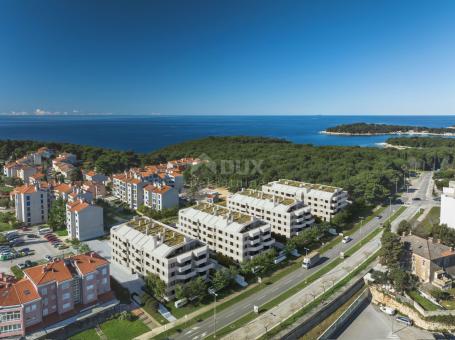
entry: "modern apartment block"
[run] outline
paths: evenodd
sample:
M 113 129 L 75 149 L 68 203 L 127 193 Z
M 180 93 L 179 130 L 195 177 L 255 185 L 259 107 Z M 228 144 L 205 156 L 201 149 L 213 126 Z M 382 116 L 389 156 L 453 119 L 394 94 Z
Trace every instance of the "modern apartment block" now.
M 446 224 L 450 228 L 455 228 L 455 181 L 450 181 L 448 187 L 443 187 L 443 192 L 441 196 L 440 224 Z
M 49 192 L 47 188 L 43 188 L 39 182 L 33 185 L 27 185 L 16 187 L 12 193 L 15 203 L 15 212 L 17 220 L 24 223 L 28 226 L 42 223 L 46 223 L 48 219 L 48 214 L 50 206 Z
M 178 207 L 179 203 L 179 195 L 178 190 L 172 187 L 165 185 L 159 184 L 157 185 L 153 184 L 149 184 L 144 187 L 144 202 L 145 206 L 149 207 L 155 210 L 172 209 L 170 208 Z
M 161 223 L 145 218 L 138 218 L 127 223 L 111 228 L 112 261 L 130 269 L 132 274 L 137 274 L 144 278 L 150 273 L 158 275 L 166 285 L 166 296 L 170 299 L 174 297 L 176 284 L 183 284 L 199 276 L 207 279 L 209 271 L 212 267 L 209 257 L 209 248 L 199 241 L 185 236 L 177 230 Z
M 76 201 L 67 203 L 66 208 L 66 224 L 68 235 L 71 239 L 76 239 L 80 241 L 84 241 L 103 236 L 104 234 L 103 208 L 86 202 L 81 200 L 76 200 Z
M 272 247 L 275 241 L 271 236 L 271 226 L 267 223 L 242 213 L 230 211 L 224 207 L 208 203 L 200 203 L 195 206 L 179 210 L 179 215 L 178 226 L 181 231 L 190 237 L 198 239 L 207 244 L 211 250 L 218 253 L 231 258 L 240 263 L 251 258 Z
M 227 199 L 227 208 L 233 211 L 241 212 L 253 216 L 270 224 L 272 232 L 289 238 L 298 234 L 300 231 L 314 223 L 314 218 L 311 216 L 310 209 L 303 201 L 299 201 L 292 198 L 284 198 L 277 195 L 268 194 L 255 190 L 247 189 L 231 195 Z
M 311 214 L 320 218 L 324 221 L 330 221 L 334 216 L 338 212 L 348 204 L 347 200 L 348 196 L 347 192 L 341 188 L 325 185 L 308 183 L 283 179 L 281 179 L 262 186 L 262 191 L 265 193 L 287 198 L 291 198 L 302 201 L 311 208 Z
M 144 191 L 144 187 L 148 184 L 144 179 L 135 175 L 131 173 L 126 173 L 122 174 L 118 174 L 113 176 L 113 189 L 112 191 L 113 195 L 125 203 L 132 209 L 136 209 L 143 204 Z
M 98 302 L 107 299 L 112 300 L 113 296 L 110 291 L 110 283 L 109 264 L 106 260 L 95 253 L 88 253 L 70 257 L 63 260 L 55 260 L 50 263 L 29 268 L 24 270 L 24 278 L 18 281 L 13 277 L 0 274 L 0 338 L 11 337 L 20 337 L 25 335 L 30 327 L 37 327 L 41 329 L 40 325 L 48 324 L 49 321 L 70 316 L 78 310 L 89 308 Z

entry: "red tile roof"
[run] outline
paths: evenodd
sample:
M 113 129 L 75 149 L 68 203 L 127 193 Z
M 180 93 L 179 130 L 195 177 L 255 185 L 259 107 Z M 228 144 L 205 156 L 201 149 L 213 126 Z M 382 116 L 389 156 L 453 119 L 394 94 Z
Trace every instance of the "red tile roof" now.
M 170 186 L 166 186 L 166 185 L 160 187 L 158 186 L 152 185 L 154 184 L 150 184 L 145 187 L 144 186 L 144 190 L 157 193 L 162 194 L 172 189 Z
M 79 200 L 76 201 L 71 203 L 66 204 L 71 212 L 78 212 L 90 206 L 89 205 L 89 204 L 83 201 Z
M 68 184 L 62 183 L 63 184 L 58 184 L 58 185 L 54 187 L 54 191 L 57 191 L 63 193 L 70 193 L 72 191 L 72 187 Z
M 61 282 L 72 279 L 72 275 L 69 269 L 62 260 L 55 260 L 47 264 L 37 266 L 25 269 L 24 270 L 25 275 L 37 285 L 38 285 L 54 281 Z
M 95 252 L 91 252 L 91 253 L 82 254 L 73 256 L 71 257 L 74 261 L 74 266 L 76 266 L 83 275 L 96 271 L 97 268 L 105 265 L 108 264 L 108 261 L 101 257 L 96 253 Z
M 24 186 L 16 187 L 14 190 L 15 193 L 24 194 L 28 194 L 33 193 L 37 191 L 35 185 L 22 185 Z

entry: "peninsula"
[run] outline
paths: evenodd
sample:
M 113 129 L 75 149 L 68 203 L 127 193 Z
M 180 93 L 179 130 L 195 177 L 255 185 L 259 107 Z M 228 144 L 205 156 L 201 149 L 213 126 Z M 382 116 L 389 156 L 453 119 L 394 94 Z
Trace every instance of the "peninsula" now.
M 370 123 L 355 123 L 351 124 L 343 124 L 328 128 L 320 133 L 335 135 L 359 136 L 384 135 L 425 135 L 452 136 L 455 136 L 455 132 L 453 128 L 433 128 L 418 126 L 394 125 Z

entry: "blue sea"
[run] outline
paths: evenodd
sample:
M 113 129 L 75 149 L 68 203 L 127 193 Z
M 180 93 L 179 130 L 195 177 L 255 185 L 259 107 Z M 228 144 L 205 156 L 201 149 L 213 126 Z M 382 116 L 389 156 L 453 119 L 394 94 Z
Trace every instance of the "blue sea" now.
M 360 122 L 421 126 L 434 127 L 446 127 L 455 125 L 455 116 L 164 116 L 160 115 L 154 116 L 115 116 L 0 116 L 0 139 L 22 139 L 42 141 L 64 142 L 105 147 L 122 150 L 133 150 L 139 152 L 147 152 L 159 149 L 165 146 L 208 136 L 223 136 L 242 135 L 276 137 L 285 139 L 295 143 L 319 145 L 341 145 L 374 146 L 386 140 L 389 136 L 332 136 L 319 133 L 326 128 L 340 124 Z

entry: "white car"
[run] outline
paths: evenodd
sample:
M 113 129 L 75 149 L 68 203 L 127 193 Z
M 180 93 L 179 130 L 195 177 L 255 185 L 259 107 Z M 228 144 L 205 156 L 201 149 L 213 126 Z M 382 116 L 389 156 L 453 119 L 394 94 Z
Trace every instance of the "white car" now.
M 390 315 L 394 315 L 396 312 L 397 311 L 393 308 L 384 306 L 382 306 L 381 305 L 380 310 L 386 314 Z
M 349 236 L 345 236 L 344 238 L 343 236 L 342 243 L 347 243 L 351 241 L 353 239 Z

